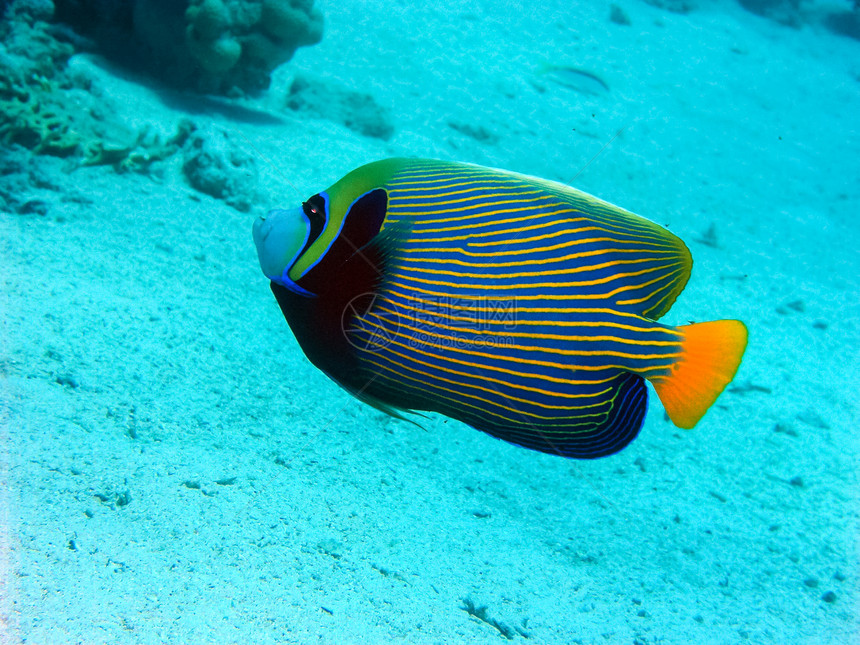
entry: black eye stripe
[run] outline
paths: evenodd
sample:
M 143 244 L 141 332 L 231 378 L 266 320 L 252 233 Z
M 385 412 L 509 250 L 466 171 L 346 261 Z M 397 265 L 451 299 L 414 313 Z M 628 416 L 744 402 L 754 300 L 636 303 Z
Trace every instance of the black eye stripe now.
M 302 208 L 310 223 L 310 229 L 307 241 L 304 247 L 300 253 L 299 257 L 306 251 L 321 234 L 324 229 L 327 222 L 326 201 L 319 193 L 310 198 L 302 204 Z
M 350 206 L 337 236 L 315 264 L 311 266 L 301 278 L 302 287 L 314 293 L 321 293 L 332 287 L 332 276 L 337 275 L 351 258 L 359 256 L 350 271 L 355 270 L 358 274 L 343 277 L 347 281 L 355 277 L 363 271 L 370 271 L 373 284 L 382 275 L 377 266 L 382 266 L 380 251 L 365 248 L 379 233 L 387 212 L 388 196 L 384 189 L 375 189 L 361 196 Z M 362 249 L 361 253 L 356 253 L 357 249 Z

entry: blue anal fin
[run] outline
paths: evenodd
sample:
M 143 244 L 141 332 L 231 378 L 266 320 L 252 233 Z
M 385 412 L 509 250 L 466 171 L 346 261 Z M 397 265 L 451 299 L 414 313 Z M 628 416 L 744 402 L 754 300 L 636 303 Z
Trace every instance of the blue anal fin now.
M 557 424 L 531 424 L 524 418 L 523 423 L 515 426 L 490 424 L 474 418 L 461 418 L 465 422 L 479 430 L 505 441 L 545 453 L 576 459 L 590 459 L 604 457 L 622 450 L 637 436 L 642 426 L 647 406 L 647 390 L 644 380 L 636 375 L 625 373 L 611 395 L 612 405 L 603 420 L 587 425 L 579 423 L 569 426 Z

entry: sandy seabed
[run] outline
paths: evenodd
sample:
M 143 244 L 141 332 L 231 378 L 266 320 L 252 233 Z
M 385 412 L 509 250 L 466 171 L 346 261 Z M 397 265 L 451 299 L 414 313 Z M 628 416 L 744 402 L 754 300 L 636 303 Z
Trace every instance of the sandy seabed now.
M 269 94 L 245 107 L 276 115 L 265 124 L 197 111 L 197 126 L 224 130 L 259 161 L 262 190 L 249 213 L 190 189 L 174 161 L 159 180 L 98 166 L 67 172 L 60 162 L 32 160 L 33 191 L 50 204 L 45 214 L 1 213 L 2 318 L 0 643 L 434 643 L 524 641 L 543 643 L 847 643 L 860 641 L 858 371 L 860 162 L 860 44 L 813 26 L 791 29 L 747 13 L 733 3 L 705 2 L 685 16 L 638 2 L 622 3 L 632 25 L 611 23 L 609 4 L 456 2 L 424 5 L 317 1 L 326 18 L 325 38 L 279 70 Z M 254 216 L 321 191 L 357 165 L 387 156 L 419 156 L 469 161 L 567 182 L 667 226 L 689 244 L 696 262 L 691 280 L 666 322 L 740 317 L 750 328 L 750 346 L 735 382 L 694 431 L 681 431 L 665 420 L 656 396 L 639 438 L 620 454 L 592 462 L 570 461 L 513 447 L 438 415 L 422 422 L 424 430 L 387 416 L 352 399 L 307 362 L 289 331 L 258 267 L 250 230 Z M 370 95 L 389 109 L 396 131 L 388 141 L 358 134 L 340 124 L 284 112 L 278 103 L 296 72 Z M 81 55 L 71 62 L 89 71 L 129 124 L 171 131 L 187 113 L 148 86 Z M 587 95 L 539 72 L 543 63 L 589 69 L 605 81 L 610 91 Z

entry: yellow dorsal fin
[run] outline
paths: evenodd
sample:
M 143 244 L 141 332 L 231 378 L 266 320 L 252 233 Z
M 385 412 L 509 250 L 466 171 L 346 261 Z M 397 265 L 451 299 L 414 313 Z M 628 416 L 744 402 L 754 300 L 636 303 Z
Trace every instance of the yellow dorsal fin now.
M 668 374 L 650 379 L 672 422 L 680 428 L 693 428 L 736 374 L 747 343 L 747 329 L 742 322 L 735 320 L 720 320 L 678 327 L 684 334 L 681 357 L 673 364 Z

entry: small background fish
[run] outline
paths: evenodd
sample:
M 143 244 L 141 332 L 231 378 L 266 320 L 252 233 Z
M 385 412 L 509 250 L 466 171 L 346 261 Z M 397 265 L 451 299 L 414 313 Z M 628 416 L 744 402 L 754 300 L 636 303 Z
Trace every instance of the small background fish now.
M 610 90 L 609 85 L 599 76 L 591 71 L 573 66 L 543 63 L 538 70 L 538 76 L 552 81 L 557 84 L 584 94 L 598 96 L 607 94 Z

